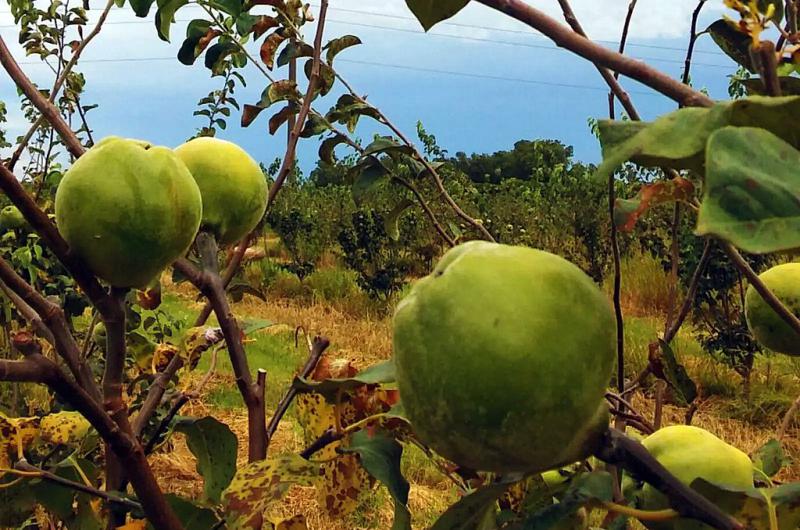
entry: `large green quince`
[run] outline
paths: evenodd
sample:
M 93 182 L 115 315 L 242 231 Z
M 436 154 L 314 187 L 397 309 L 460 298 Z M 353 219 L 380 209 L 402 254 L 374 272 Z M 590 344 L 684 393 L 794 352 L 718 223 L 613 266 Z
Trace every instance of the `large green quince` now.
M 81 156 L 66 173 L 56 192 L 55 211 L 58 228 L 74 252 L 81 257 L 98 277 L 117 287 L 144 287 L 166 267 L 186 252 L 197 233 L 202 215 L 202 203 L 199 189 L 186 166 L 169 148 L 151 146 L 145 142 L 114 137 L 104 139 Z
M 751 285 L 747 290 L 745 304 L 745 314 L 749 329 L 760 344 L 776 352 L 800 357 L 800 338 L 784 320 L 772 309 Z M 762 281 L 793 314 L 800 317 L 800 263 L 787 263 L 770 268 L 759 276 Z
M 188 167 L 197 182 L 203 198 L 203 228 L 213 232 L 220 244 L 230 244 L 239 241 L 259 223 L 265 212 L 267 197 L 267 181 L 258 163 L 244 150 L 234 143 L 210 137 L 201 137 L 192 140 L 178 147 L 175 151 Z
M 417 282 L 398 306 L 394 318 L 394 352 L 399 390 L 406 412 L 420 438 L 445 457 L 471 469 L 500 472 L 533 472 L 547 470 L 585 458 L 592 452 L 608 425 L 608 414 L 603 398 L 615 359 L 615 325 L 610 303 L 594 282 L 575 265 L 555 255 L 535 249 L 471 241 L 446 252 L 431 275 Z
M 642 443 L 649 452 L 669 471 L 684 484 L 690 485 L 695 480 L 699 478 L 728 489 L 741 490 L 752 488 L 754 467 L 752 462 L 746 454 L 707 431 L 698 427 L 682 425 L 676 425 L 663 428 L 645 438 Z M 645 510 L 660 510 L 670 508 L 668 500 L 663 494 L 648 484 L 644 484 L 635 495 L 638 507 Z M 696 520 L 679 518 L 668 521 L 643 523 L 651 530 L 710 530 L 710 527 Z

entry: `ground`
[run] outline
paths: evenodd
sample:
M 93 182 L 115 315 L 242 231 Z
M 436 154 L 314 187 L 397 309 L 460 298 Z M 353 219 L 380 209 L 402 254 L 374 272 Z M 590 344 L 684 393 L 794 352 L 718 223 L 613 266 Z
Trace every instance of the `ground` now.
M 327 356 L 352 359 L 358 367 L 364 367 L 391 356 L 391 319 L 387 316 L 350 316 L 329 305 L 282 300 L 262 301 L 248 296 L 233 308 L 240 319 L 261 319 L 271 321 L 273 325 L 250 336 L 246 345 L 251 369 L 263 368 L 268 372 L 267 399 L 269 415 L 285 391 L 294 373 L 308 356 L 303 334 L 323 334 L 332 341 Z M 703 400 L 694 417 L 693 424 L 703 427 L 747 452 L 753 452 L 775 435 L 780 415 L 790 397 L 800 393 L 800 364 L 791 359 L 778 356 L 760 359 L 755 372 L 751 401 L 746 404 L 741 396 L 738 376 L 700 351 L 689 330 L 684 330 L 677 339 L 676 352 L 700 386 L 713 395 Z M 317 505 L 313 488 L 298 488 L 292 491 L 283 512 L 288 516 L 300 513 L 306 514 L 309 529 L 330 530 L 390 528 L 393 512 L 389 496 L 382 487 L 365 497 L 357 512 L 346 520 L 330 520 Z M 403 464 L 404 473 L 411 483 L 410 506 L 416 528 L 427 528 L 456 497 L 448 481 L 416 451 L 407 449 Z M 182 413 L 194 416 L 212 415 L 227 424 L 242 440 L 246 439 L 246 417 L 227 359 L 220 355 L 214 373 L 199 399 L 190 403 Z M 180 436 L 175 436 L 171 450 L 160 451 L 152 460 L 161 483 L 168 490 L 194 496 L 201 494 L 202 482 L 194 468 L 194 460 Z M 662 325 L 657 317 L 641 315 L 628 317 L 626 335 L 626 352 L 631 366 L 642 366 L 646 362 L 647 346 Z M 270 455 L 300 451 L 304 446 L 302 431 L 291 409 L 270 446 Z M 164 302 L 167 308 L 191 319 L 201 307 L 189 289 L 171 285 Z M 780 475 L 780 480 L 800 480 L 800 444 L 796 422 L 786 439 L 787 450 L 793 461 Z M 650 395 L 638 391 L 632 399 L 634 407 L 646 417 L 652 417 L 654 401 Z M 663 419 L 663 425 L 682 423 L 686 410 L 666 404 Z M 209 368 L 210 361 L 207 356 L 195 372 L 196 383 Z M 240 443 L 239 456 L 242 463 L 246 462 L 246 446 Z M 300 329 L 298 345 L 295 341 L 295 329 Z

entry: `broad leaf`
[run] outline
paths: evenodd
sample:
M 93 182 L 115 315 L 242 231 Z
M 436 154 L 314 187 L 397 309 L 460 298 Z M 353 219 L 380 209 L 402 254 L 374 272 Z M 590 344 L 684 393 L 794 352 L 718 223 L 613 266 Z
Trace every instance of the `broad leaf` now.
M 297 455 L 289 454 L 254 462 L 239 469 L 223 495 L 223 505 L 225 509 L 227 525 L 231 530 L 247 528 L 260 529 L 261 527 L 254 524 L 269 506 L 283 498 L 287 491 L 294 485 L 313 486 L 317 480 L 320 472 L 319 464 L 308 461 Z
M 676 399 L 684 406 L 693 402 L 697 397 L 697 387 L 693 380 L 691 379 L 686 370 L 678 361 L 670 345 L 663 340 L 659 340 L 660 350 L 660 355 L 655 359 L 651 359 L 651 363 L 656 369 L 657 375 L 665 380 L 673 390 Z
M 268 130 L 271 135 L 274 135 L 282 125 L 288 121 L 289 117 L 298 113 L 299 111 L 299 106 L 291 100 L 285 107 L 271 117 L 268 124 Z
M 303 42 L 289 42 L 283 49 L 279 55 L 277 61 L 278 68 L 284 66 L 290 63 L 294 59 L 302 57 L 312 57 L 314 51 L 313 47 Z
M 364 149 L 362 156 L 368 156 L 383 153 L 388 154 L 401 153 L 409 155 L 413 153 L 414 151 L 411 147 L 400 144 L 390 136 L 382 136 L 377 138 Z
M 353 435 L 347 448 L 343 448 L 343 452 L 353 452 L 359 455 L 361 464 L 371 476 L 378 480 L 386 486 L 394 500 L 395 508 L 395 514 L 392 530 L 411 530 L 411 515 L 407 507 L 410 485 L 401 473 L 402 446 L 395 440 L 381 433 L 377 433 L 371 436 L 366 430 L 361 430 Z
M 374 190 L 383 183 L 389 181 L 389 174 L 386 166 L 374 157 L 370 157 L 351 169 L 351 172 L 354 176 L 352 191 L 353 198 L 357 204 L 361 204 L 370 192 Z
M 327 379 L 320 381 L 312 381 L 296 377 L 293 383 L 293 387 L 302 392 L 308 392 L 319 393 L 326 397 L 329 401 L 333 401 L 338 393 L 354 389 L 364 385 L 393 383 L 395 380 L 395 367 L 393 361 L 389 360 L 374 365 L 351 377 L 332 379 Z
M 796 530 L 800 524 L 800 483 L 786 484 L 776 488 L 751 488 L 745 491 L 736 490 L 713 484 L 699 478 L 692 482 L 691 487 L 707 498 L 714 499 L 715 503 L 726 512 L 730 514 L 750 530 Z M 773 527 L 770 522 L 771 518 L 776 521 L 777 526 Z
M 783 96 L 800 95 L 800 77 L 790 76 L 780 76 L 779 82 Z M 748 95 L 767 95 L 762 80 L 759 78 L 750 78 L 748 79 L 740 79 L 739 82 L 744 85 L 747 91 Z
M 347 143 L 347 139 L 344 135 L 337 134 L 324 140 L 321 144 L 319 150 L 319 159 L 330 164 L 334 164 L 336 160 L 334 152 L 337 146 L 343 143 Z
M 236 461 L 238 445 L 237 437 L 226 425 L 211 417 L 206 417 L 201 419 L 184 419 L 177 423 L 175 430 L 186 435 L 188 447 L 197 460 L 197 469 L 204 479 L 204 491 L 206 498 L 215 503 L 220 501 L 222 492 L 230 483 L 236 472 Z
M 330 129 L 330 124 L 321 116 L 315 113 L 309 113 L 302 131 L 301 132 L 300 137 L 304 138 L 308 138 L 322 134 Z
M 714 235 L 729 241 L 749 253 L 768 253 L 800 247 L 800 171 L 800 152 L 767 130 L 749 127 L 727 127 L 715 133 L 709 141 L 706 162 L 707 167 L 704 198 L 698 216 L 697 233 L 701 235 Z
M 158 9 L 155 16 L 155 24 L 159 37 L 163 40 L 169 42 L 170 27 L 174 22 L 174 18 L 175 14 L 180 8 L 189 3 L 189 0 L 158 0 L 157 3 Z
M 129 3 L 136 16 L 142 18 L 147 17 L 148 14 L 151 7 L 155 0 L 129 0 Z
M 430 29 L 437 23 L 452 17 L 464 8 L 469 2 L 469 0 L 405 0 L 408 6 L 422 25 L 426 31 Z
M 324 62 L 320 62 L 319 67 L 319 79 L 317 85 L 317 92 L 323 96 L 327 95 L 334 85 L 336 79 L 334 70 Z M 306 61 L 304 67 L 304 71 L 307 78 L 310 80 L 313 66 L 313 58 Z
M 755 466 L 758 470 L 754 476 L 758 480 L 762 480 L 766 477 L 774 477 L 783 467 L 786 462 L 785 454 L 780 441 L 776 439 L 771 439 L 756 451 L 752 458 Z
M 286 39 L 284 32 L 279 29 L 271 34 L 265 39 L 260 48 L 260 57 L 268 69 L 272 70 L 274 66 L 275 56 L 278 48 Z
M 399 226 L 399 221 L 403 213 L 409 208 L 414 205 L 414 202 L 404 197 L 384 218 L 384 226 L 387 234 L 392 239 L 396 241 L 399 240 L 400 235 Z
M 206 530 L 219 527 L 220 522 L 213 510 L 196 505 L 194 502 L 174 494 L 166 494 L 165 497 L 168 503 L 175 513 L 185 530 Z M 152 528 L 149 524 L 147 528 Z
M 613 480 L 610 474 L 606 472 L 592 472 L 575 476 L 565 494 L 561 497 L 560 501 L 532 514 L 525 522 L 524 528 L 529 528 L 539 530 L 556 529 L 561 524 L 570 519 L 582 507 L 597 501 L 606 502 L 611 501 L 613 497 Z
M 751 40 L 749 36 L 737 30 L 727 20 L 721 19 L 711 24 L 706 30 L 720 49 L 734 61 L 745 68 L 752 73 L 756 71 L 753 66 L 749 52 L 749 48 Z
M 346 35 L 332 40 L 324 47 L 327 51 L 326 58 L 328 64 L 332 65 L 335 57 L 342 51 L 350 47 L 362 44 L 362 41 L 357 36 L 351 35 Z
M 224 64 L 222 61 L 228 56 L 238 51 L 238 46 L 234 43 L 229 41 L 227 42 L 219 42 L 210 47 L 206 53 L 204 61 L 205 66 L 215 74 L 221 74 Z
M 614 217 L 614 222 L 621 231 L 631 231 L 640 217 L 648 208 L 667 202 L 686 201 L 694 197 L 694 186 L 692 182 L 682 177 L 675 177 L 674 179 L 644 185 L 633 199 L 617 199 L 615 204 Z
M 463 497 L 457 502 L 449 507 L 429 530 L 474 530 L 487 516 L 487 512 L 494 512 L 497 501 L 505 492 L 510 484 L 495 484 L 485 486 L 470 494 Z

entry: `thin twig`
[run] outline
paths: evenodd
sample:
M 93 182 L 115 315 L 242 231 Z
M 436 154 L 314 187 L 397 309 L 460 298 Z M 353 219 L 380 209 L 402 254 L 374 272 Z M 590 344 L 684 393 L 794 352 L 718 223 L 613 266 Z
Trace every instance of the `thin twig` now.
M 309 356 L 305 364 L 298 375 L 303 378 L 307 378 L 312 374 L 324 352 L 328 347 L 330 342 L 326 337 L 316 336 L 313 340 L 309 349 Z M 270 443 L 283 417 L 297 394 L 297 389 L 291 385 L 280 401 L 272 418 L 267 427 L 267 448 L 269 448 Z
M 782 420 L 781 425 L 777 434 L 777 438 L 780 442 L 784 439 L 789 429 L 791 423 L 798 410 L 800 410 L 800 395 L 792 404 Z
M 618 50 L 619 54 L 624 54 L 630 28 L 637 3 L 637 0 L 630 0 L 626 16 L 624 21 L 621 38 L 619 43 Z M 609 111 L 610 119 L 615 119 L 615 104 L 614 106 L 615 96 L 613 90 L 608 93 Z M 615 80 L 619 80 L 619 72 L 615 72 L 614 75 Z
M 178 370 L 185 364 L 182 356 L 176 353 L 172 358 L 165 369 L 156 377 L 149 388 L 144 402 L 138 412 L 132 423 L 132 429 L 134 434 L 137 438 L 141 438 L 141 434 L 155 411 L 160 404 L 170 380 L 174 377 Z
M 283 162 L 276 178 L 269 191 L 267 203 L 267 210 L 272 205 L 285 180 L 295 165 L 296 147 L 311 108 L 312 102 L 316 94 L 320 76 L 321 53 L 328 8 L 328 0 L 322 0 L 318 20 L 315 38 L 311 72 L 307 89 L 300 109 L 297 115 L 295 125 L 291 132 Z

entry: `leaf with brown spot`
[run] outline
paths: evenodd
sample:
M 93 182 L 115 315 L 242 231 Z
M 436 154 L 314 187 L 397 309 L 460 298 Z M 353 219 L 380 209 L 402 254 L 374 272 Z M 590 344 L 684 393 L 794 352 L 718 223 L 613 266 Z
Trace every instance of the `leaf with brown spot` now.
M 290 518 L 275 524 L 275 530 L 307 530 L 307 526 L 305 516 L 301 514 L 302 515 L 296 515 Z
M 79 412 L 71 411 L 63 411 L 45 416 L 40 420 L 40 436 L 42 441 L 55 445 L 72 445 L 81 443 L 89 433 L 91 426 L 88 420 L 82 416 Z
M 277 30 L 268 36 L 264 41 L 260 49 L 260 55 L 261 59 L 267 67 L 268 69 L 272 70 L 274 66 L 275 56 L 277 50 L 280 46 L 287 38 L 282 30 Z
M 682 177 L 677 177 L 673 179 L 644 185 L 633 199 L 617 199 L 614 211 L 614 222 L 621 231 L 631 231 L 640 217 L 649 208 L 663 203 L 677 201 L 687 201 L 694 197 L 695 188 L 692 182 Z
M 250 528 L 261 530 L 255 523 L 257 518 L 277 502 L 281 500 L 293 485 L 312 486 L 319 480 L 320 468 L 318 463 L 308 461 L 297 455 L 287 454 L 251 463 L 239 469 L 228 487 L 223 494 L 223 506 L 225 510 L 228 527 L 232 530 Z
M 273 136 L 282 125 L 288 121 L 289 117 L 298 113 L 299 112 L 299 108 L 296 103 L 290 102 L 281 110 L 271 117 L 268 123 L 269 133 Z
M 280 26 L 277 19 L 273 17 L 262 15 L 257 20 L 252 27 L 253 34 L 255 39 L 259 38 L 270 29 Z

